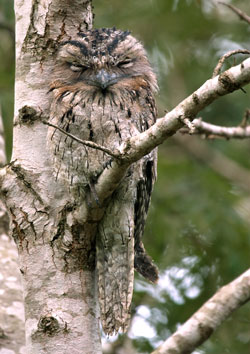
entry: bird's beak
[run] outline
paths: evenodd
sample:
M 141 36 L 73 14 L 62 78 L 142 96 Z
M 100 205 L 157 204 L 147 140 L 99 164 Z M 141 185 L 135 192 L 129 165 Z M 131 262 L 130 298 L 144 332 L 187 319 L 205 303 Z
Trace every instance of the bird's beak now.
M 110 73 L 104 69 L 100 69 L 96 74 L 93 81 L 95 84 L 97 86 L 104 90 L 109 86 L 116 83 L 118 80 L 118 76 L 114 73 Z

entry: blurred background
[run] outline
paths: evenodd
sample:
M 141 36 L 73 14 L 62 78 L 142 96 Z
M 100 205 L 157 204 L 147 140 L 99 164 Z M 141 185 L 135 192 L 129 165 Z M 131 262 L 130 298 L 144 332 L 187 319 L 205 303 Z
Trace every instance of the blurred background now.
M 172 333 L 223 285 L 231 281 L 249 267 L 250 233 L 250 177 L 249 140 L 206 140 L 196 136 L 184 136 L 179 133 L 166 141 L 159 149 L 158 179 L 154 191 L 144 239 L 146 248 L 160 269 L 161 278 L 157 285 L 151 285 L 136 275 L 135 292 L 133 300 L 133 319 L 130 334 L 104 340 L 105 353 L 149 353 Z M 241 48 L 250 49 L 250 27 L 227 8 L 209 0 L 126 0 L 126 2 L 114 0 L 94 0 L 95 27 L 114 27 L 128 29 L 144 43 L 158 77 L 160 91 L 157 100 L 160 117 L 210 78 L 220 56 L 228 51 Z M 0 101 L 5 128 L 7 151 L 9 159 L 11 155 L 14 71 L 14 23 L 13 0 L 0 0 Z M 209 340 L 194 353 L 227 353 L 248 354 L 250 350 L 250 305 L 246 304 L 223 324 Z M 199 114 L 205 121 L 220 125 L 236 126 L 241 123 L 244 113 L 250 104 L 249 85 L 245 92 L 239 91 L 218 100 Z M 236 6 L 250 15 L 250 2 L 244 0 L 226 1 Z M 245 56 L 239 55 L 228 60 L 224 69 L 241 61 Z

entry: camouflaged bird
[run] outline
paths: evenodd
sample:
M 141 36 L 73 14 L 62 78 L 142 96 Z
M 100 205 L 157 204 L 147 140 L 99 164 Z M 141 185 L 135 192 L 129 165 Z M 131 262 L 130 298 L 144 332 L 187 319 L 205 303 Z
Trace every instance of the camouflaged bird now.
M 83 140 L 89 140 L 113 150 L 118 149 L 128 139 L 146 130 L 156 122 L 156 109 L 153 95 L 157 90 L 157 81 L 149 62 L 142 44 L 127 31 L 105 28 L 78 33 L 76 38 L 61 43 L 56 60 L 50 89 L 53 95 L 49 122 Z M 102 326 L 105 333 L 110 335 L 119 331 L 126 331 L 130 321 L 130 313 L 135 269 L 152 283 L 158 280 L 158 272 L 150 257 L 146 254 L 142 241 L 142 237 L 153 185 L 156 178 L 157 150 L 154 150 L 130 167 L 127 174 L 111 197 L 96 233 L 96 260 L 98 283 L 99 302 Z M 78 191 L 79 196 L 84 196 L 89 189 L 94 187 L 98 177 L 109 164 L 110 157 L 102 151 L 81 145 L 51 126 L 48 131 L 48 143 L 50 150 L 56 179 L 65 182 L 72 191 Z

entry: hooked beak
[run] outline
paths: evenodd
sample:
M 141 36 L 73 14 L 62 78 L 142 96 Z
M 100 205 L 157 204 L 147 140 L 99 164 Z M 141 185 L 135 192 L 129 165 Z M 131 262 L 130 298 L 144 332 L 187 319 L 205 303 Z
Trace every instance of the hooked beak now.
M 93 84 L 99 87 L 103 90 L 104 90 L 109 86 L 118 82 L 119 77 L 114 73 L 111 74 L 104 69 L 100 69 L 102 70 L 99 70 L 93 79 Z

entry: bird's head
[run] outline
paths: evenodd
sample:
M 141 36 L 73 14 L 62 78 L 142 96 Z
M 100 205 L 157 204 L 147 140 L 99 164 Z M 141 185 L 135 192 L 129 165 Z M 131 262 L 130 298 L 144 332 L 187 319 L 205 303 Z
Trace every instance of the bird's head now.
M 141 87 L 149 88 L 153 92 L 157 90 L 157 84 L 156 77 L 151 67 L 144 49 L 141 43 L 137 40 L 127 31 L 123 31 L 112 28 L 101 28 L 87 31 L 83 33 L 78 33 L 77 38 L 62 42 L 59 48 L 53 74 L 53 79 L 51 85 L 51 90 L 56 89 L 59 96 L 64 94 L 68 91 L 83 91 L 89 95 L 103 95 L 114 94 L 119 91 L 125 90 L 136 91 Z

